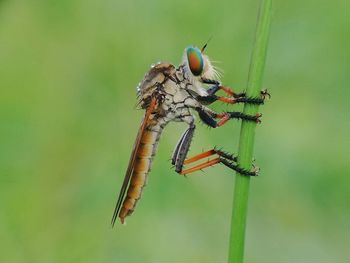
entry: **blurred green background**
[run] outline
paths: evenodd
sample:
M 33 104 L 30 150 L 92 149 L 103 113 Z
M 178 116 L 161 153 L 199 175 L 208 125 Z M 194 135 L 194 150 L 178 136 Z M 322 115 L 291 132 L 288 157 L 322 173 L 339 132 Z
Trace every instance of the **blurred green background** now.
M 220 166 L 183 178 L 173 171 L 169 160 L 174 146 L 186 125 L 177 123 L 170 124 L 163 135 L 148 184 L 133 216 L 128 218 L 126 226 L 118 225 L 112 230 L 109 223 L 143 112 L 135 109 L 135 88 L 152 63 L 162 60 L 179 64 L 184 48 L 191 44 L 201 46 L 210 36 L 214 36 L 206 52 L 224 72 L 222 81 L 237 90 L 245 88 L 259 0 L 237 1 L 142 1 L 113 0 L 10 1 L 0 1 L 0 118 L 0 234 L 0 262 L 226 262 L 227 258 L 234 174 Z M 264 85 L 272 93 L 272 98 L 262 109 L 264 122 L 257 128 L 255 154 L 256 162 L 261 168 L 261 176 L 252 179 L 246 245 L 246 262 L 347 262 L 349 257 L 350 232 L 349 115 L 350 2 L 345 0 L 325 1 L 287 1 L 274 2 L 274 15 Z M 233 122 L 216 131 L 199 124 L 190 155 L 217 145 L 235 153 L 237 149 L 240 122 Z M 212 107 L 219 110 L 241 109 L 241 106 L 228 107 L 218 103 Z

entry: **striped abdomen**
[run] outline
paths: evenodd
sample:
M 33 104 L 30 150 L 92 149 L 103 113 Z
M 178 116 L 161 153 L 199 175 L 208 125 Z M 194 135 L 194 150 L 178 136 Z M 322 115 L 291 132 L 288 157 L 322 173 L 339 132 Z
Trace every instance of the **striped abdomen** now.
M 143 188 L 146 184 L 147 177 L 152 165 L 153 158 L 156 152 L 157 147 L 160 136 L 163 129 L 163 125 L 156 124 L 158 125 L 154 125 L 146 127 L 141 137 L 140 144 L 138 149 L 136 153 L 136 158 L 131 177 L 126 196 L 123 201 L 119 215 L 122 222 L 124 222 L 124 218 L 132 213 L 135 207 L 137 202 L 140 198 L 142 193 Z

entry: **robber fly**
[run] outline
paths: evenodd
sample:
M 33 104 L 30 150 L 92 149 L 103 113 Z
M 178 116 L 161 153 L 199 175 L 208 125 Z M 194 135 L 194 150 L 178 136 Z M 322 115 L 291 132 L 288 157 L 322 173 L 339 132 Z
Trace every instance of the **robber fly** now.
M 196 47 L 187 47 L 184 52 L 182 64 L 177 67 L 168 63 L 158 63 L 151 68 L 137 88 L 138 96 L 138 105 L 146 111 L 140 126 L 132 152 L 111 222 L 113 227 L 118 216 L 123 224 L 126 217 L 132 214 L 137 202 L 140 198 L 148 176 L 161 134 L 164 128 L 170 121 L 183 122 L 188 124 L 188 129 L 182 135 L 175 148 L 171 161 L 177 173 L 185 175 L 220 163 L 244 175 L 253 176 L 258 172 L 254 169 L 250 171 L 240 168 L 237 163 L 237 157 L 215 148 L 188 159 L 186 158 L 196 126 L 193 112 L 197 112 L 200 119 L 203 123 L 213 128 L 223 126 L 229 119 L 240 119 L 259 123 L 261 114 L 253 115 L 247 115 L 241 112 L 229 112 L 217 113 L 206 106 L 218 100 L 228 104 L 242 103 L 263 104 L 265 98 L 268 93 L 262 90 L 260 98 L 247 98 L 244 93 L 236 93 L 218 81 L 218 74 L 208 57 L 204 52 L 206 45 L 201 50 Z M 208 160 L 185 170 L 183 166 L 213 155 L 217 155 L 214 159 Z M 220 90 L 226 93 L 226 97 L 215 95 Z M 208 86 L 207 90 L 204 86 Z

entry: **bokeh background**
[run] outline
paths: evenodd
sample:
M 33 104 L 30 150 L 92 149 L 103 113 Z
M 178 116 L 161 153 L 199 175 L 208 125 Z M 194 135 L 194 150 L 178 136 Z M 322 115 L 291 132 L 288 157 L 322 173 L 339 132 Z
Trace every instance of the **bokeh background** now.
M 220 166 L 183 178 L 173 171 L 169 160 L 174 146 L 186 125 L 177 123 L 170 124 L 164 132 L 147 186 L 134 214 L 127 221 L 127 226 L 118 225 L 111 230 L 110 220 L 143 112 L 135 108 L 135 87 L 153 62 L 162 61 L 180 63 L 184 48 L 191 44 L 202 46 L 209 37 L 213 36 L 206 52 L 224 72 L 222 81 L 237 90 L 245 89 L 259 0 L 237 1 L 152 1 L 105 0 L 9 1 L 0 2 L 0 226 L 0 262 L 226 262 L 227 258 L 234 177 L 233 172 Z M 263 122 L 256 130 L 255 161 L 261 168 L 261 176 L 252 179 L 246 241 L 245 262 L 348 262 L 350 238 L 350 205 L 349 118 L 350 2 L 346 0 L 322 1 L 287 0 L 274 2 L 274 15 L 264 81 L 273 98 L 262 108 Z M 233 122 L 216 131 L 199 124 L 191 151 L 192 155 L 216 145 L 234 153 L 237 149 L 240 122 Z M 216 110 L 240 110 L 240 106 L 228 107 L 218 103 L 213 106 Z

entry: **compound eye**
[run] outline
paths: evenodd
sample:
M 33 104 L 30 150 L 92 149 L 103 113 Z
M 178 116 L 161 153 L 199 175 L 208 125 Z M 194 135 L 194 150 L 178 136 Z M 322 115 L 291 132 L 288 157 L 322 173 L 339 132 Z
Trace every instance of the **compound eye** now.
M 202 74 L 203 68 L 203 58 L 201 52 L 198 48 L 192 47 L 188 47 L 186 51 L 187 54 L 188 64 L 191 71 L 194 76 L 198 76 Z

